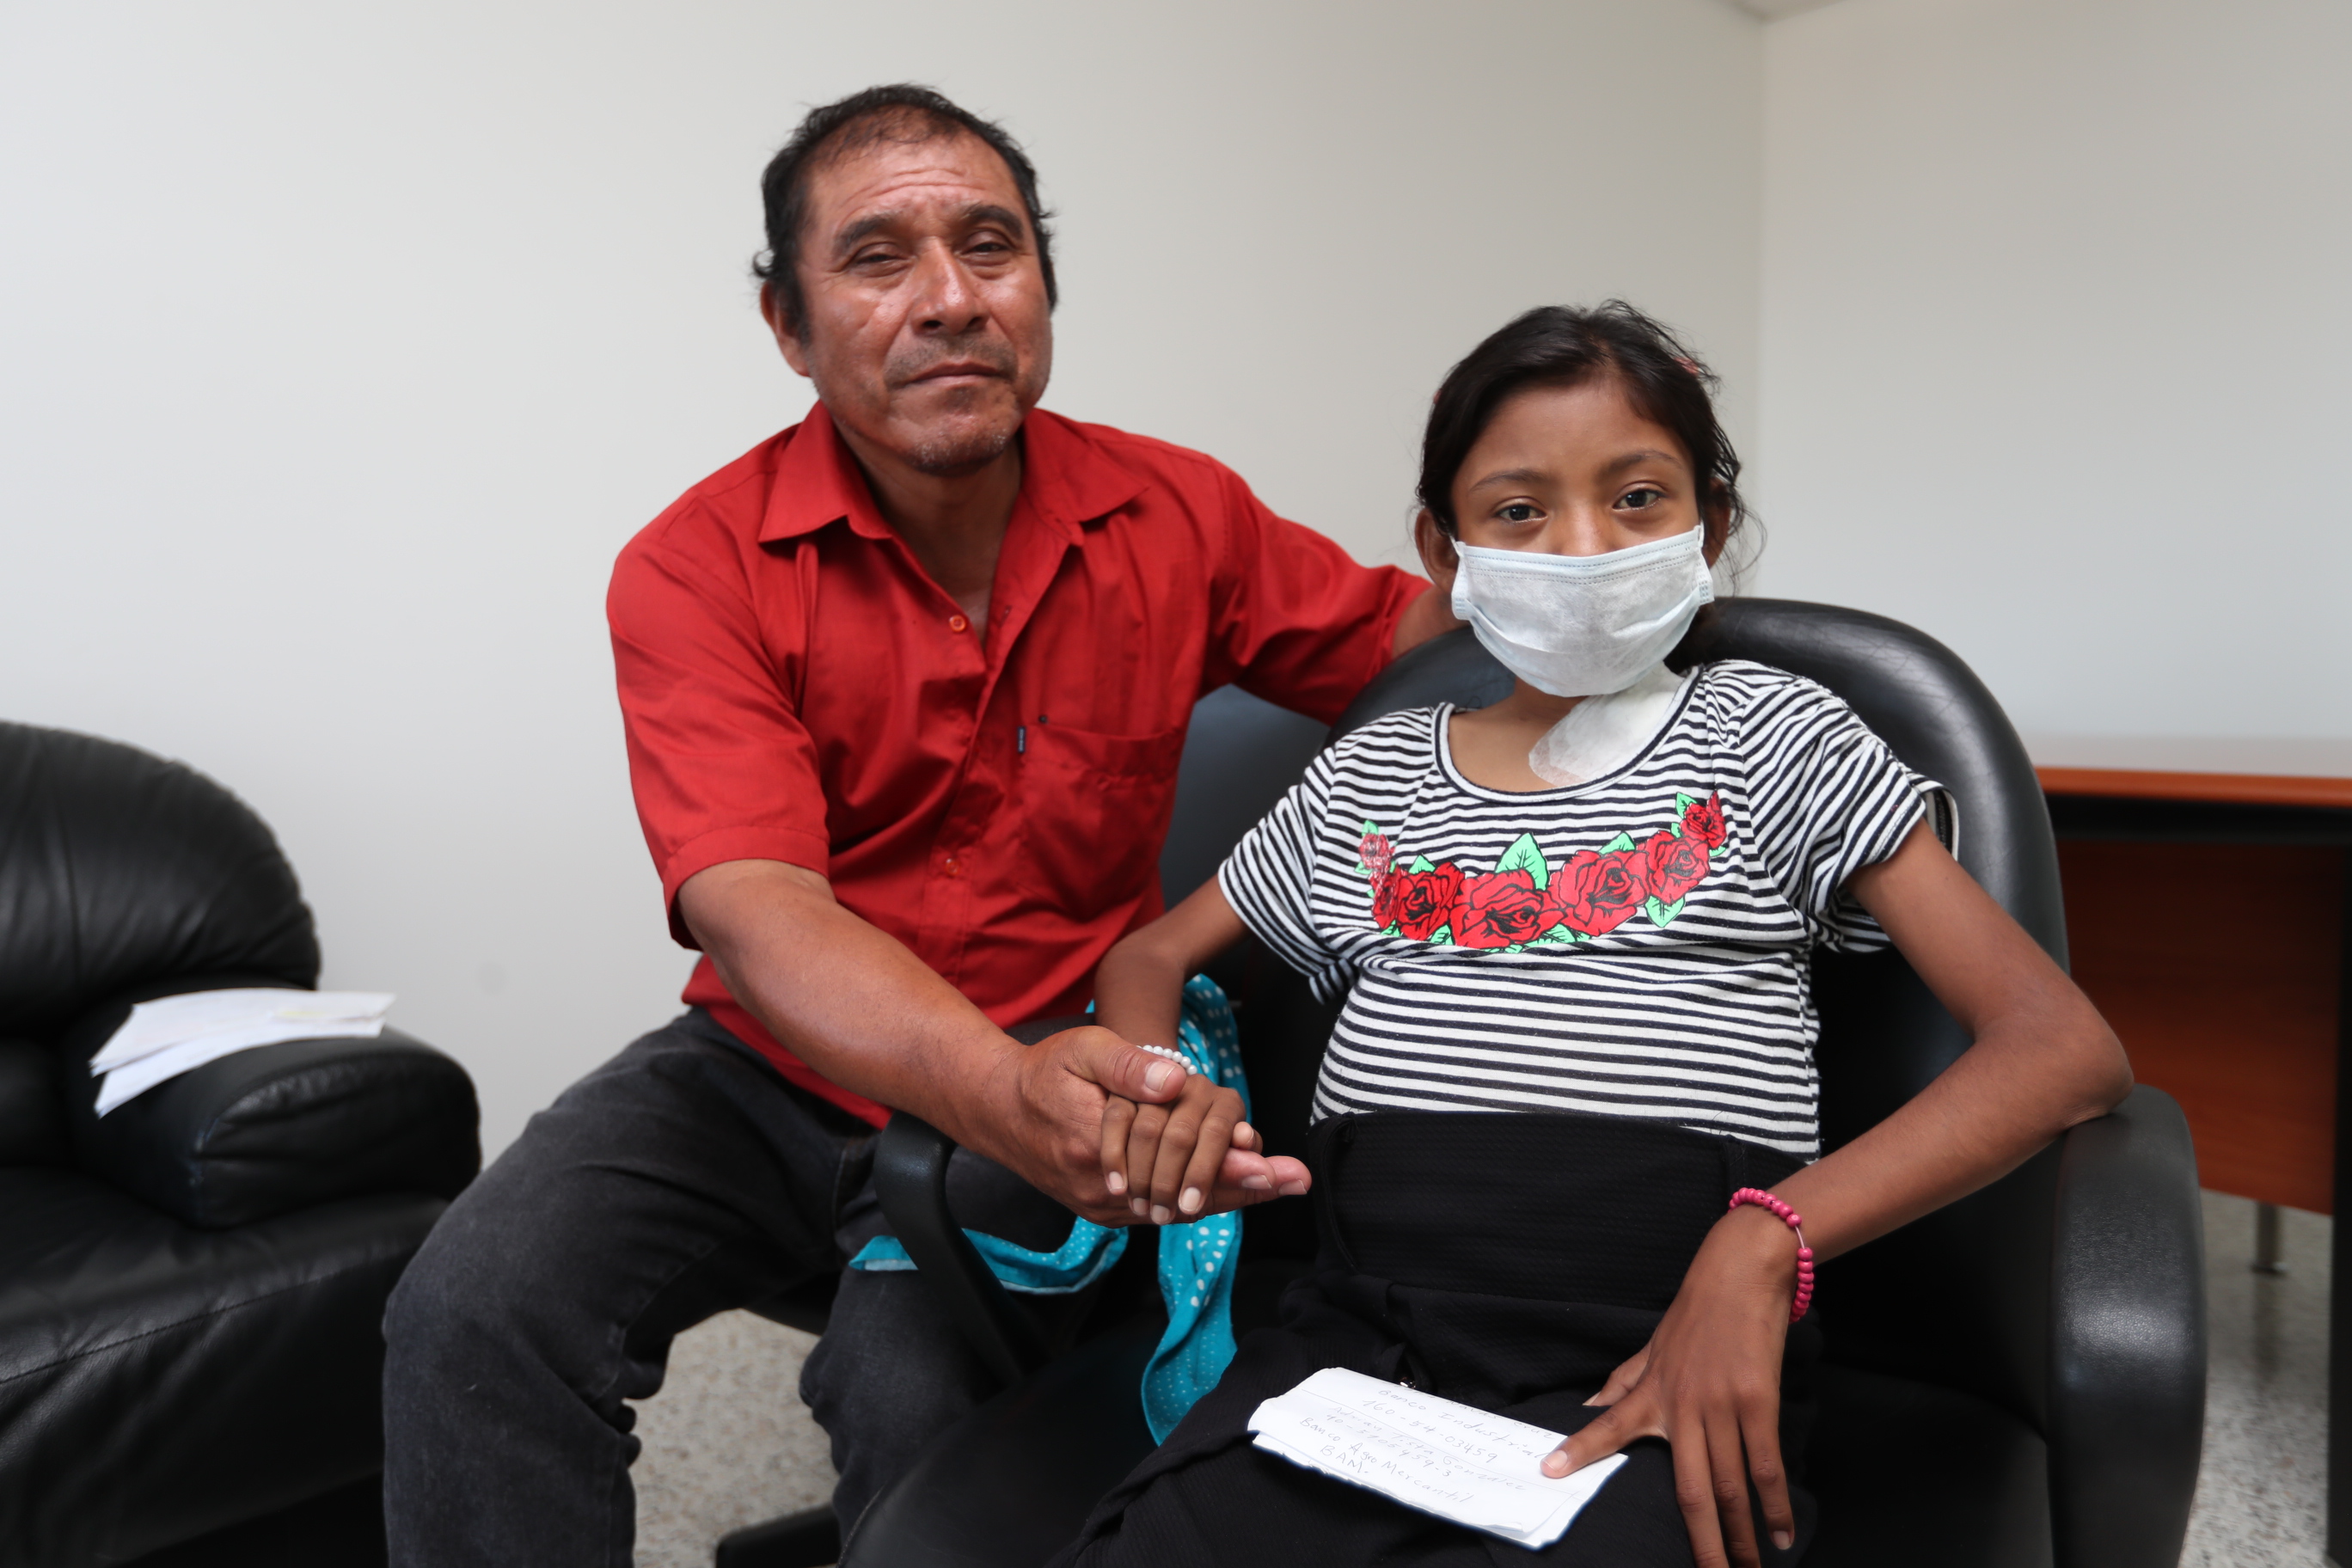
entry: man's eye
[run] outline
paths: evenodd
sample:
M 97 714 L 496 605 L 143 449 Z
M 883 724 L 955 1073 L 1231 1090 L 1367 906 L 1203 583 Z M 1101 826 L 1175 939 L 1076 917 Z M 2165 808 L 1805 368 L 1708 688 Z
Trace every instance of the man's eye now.
M 1539 509 L 1530 503 L 1508 503 L 1498 510 L 1497 515 L 1500 520 L 1509 522 L 1519 523 L 1533 521 L 1541 514 Z
M 1639 510 L 1654 505 L 1665 499 L 1664 492 L 1653 487 L 1637 487 L 1620 498 L 1618 506 Z

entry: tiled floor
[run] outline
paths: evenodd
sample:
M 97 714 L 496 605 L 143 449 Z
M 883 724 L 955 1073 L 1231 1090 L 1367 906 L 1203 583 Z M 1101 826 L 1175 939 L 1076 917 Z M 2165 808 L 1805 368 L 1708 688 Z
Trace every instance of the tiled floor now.
M 716 1318 L 676 1340 L 666 1385 L 657 1397 L 640 1405 L 637 1430 L 645 1447 L 633 1473 L 640 1499 L 636 1563 L 643 1568 L 710 1568 L 718 1539 L 735 1529 L 812 1506 L 829 1497 L 835 1478 L 825 1438 L 797 1397 L 798 1376 L 814 1338 L 744 1311 Z
M 2283 1250 L 2287 1273 L 2270 1277 L 2252 1273 L 2253 1205 L 2244 1200 L 2207 1193 L 2204 1205 L 2211 1342 L 2205 1452 L 2183 1560 L 2184 1568 L 2317 1568 L 2321 1563 L 2326 1448 L 2326 1318 L 2332 1220 L 2298 1211 L 2284 1211 Z
M 2284 1276 L 2252 1274 L 2252 1205 L 2210 1193 L 2205 1199 L 2212 1353 L 2203 1467 L 2182 1563 L 2185 1568 L 2320 1568 L 2325 1449 L 2326 1321 L 2331 1221 L 2288 1210 L 2284 1229 Z M 664 1393 L 641 1407 L 639 1430 L 646 1447 L 635 1470 L 640 1500 L 639 1563 L 645 1568 L 709 1568 L 717 1539 L 730 1530 L 814 1504 L 829 1493 L 834 1475 L 824 1439 L 798 1401 L 795 1384 L 810 1337 L 735 1312 L 679 1337 Z

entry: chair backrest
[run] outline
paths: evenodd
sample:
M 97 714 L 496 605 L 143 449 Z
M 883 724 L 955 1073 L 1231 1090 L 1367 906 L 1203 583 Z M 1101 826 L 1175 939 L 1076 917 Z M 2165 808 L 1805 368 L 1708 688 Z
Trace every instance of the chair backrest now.
M 236 975 L 309 988 L 315 984 L 320 960 L 312 921 L 290 868 L 266 824 L 228 791 L 192 769 L 121 743 L 60 731 L 0 722 L 0 1037 L 47 1040 L 93 1005 L 133 987 L 170 979 Z
M 2063 964 L 2063 926 L 2053 835 L 2030 759 L 1991 695 L 1951 651 L 1904 625 L 1857 611 L 1786 601 L 1734 598 L 1721 602 L 1691 647 L 1700 659 L 1752 658 L 1815 679 L 1844 699 L 1906 763 L 1950 789 L 1958 807 L 1958 856 L 1965 868 Z M 2055 1151 L 2049 1151 L 1988 1190 L 1824 1268 L 1822 1314 L 1832 1358 L 1969 1390 L 2042 1424 Z M 1886 1117 L 1968 1048 L 1969 1039 L 1896 953 L 1824 957 L 1815 964 L 1825 1142 L 1833 1148 Z M 1297 720 L 1234 696 L 1202 705 L 1185 754 L 1177 813 L 1163 868 L 1172 895 L 1190 889 L 1299 772 Z M 1258 949 L 1243 954 L 1218 975 L 1239 998 L 1244 1056 L 1257 1102 L 1257 1122 L 1278 1152 L 1302 1146 L 1315 1075 L 1337 1008 L 1316 1004 L 1297 978 Z M 1481 708 L 1509 692 L 1512 678 L 1464 630 L 1415 648 L 1370 684 L 1331 731 L 1333 739 L 1388 712 L 1444 701 Z M 1245 1226 L 1245 1252 L 1311 1250 L 1311 1226 L 1276 1205 Z M 1202 803 L 1218 796 L 1236 805 L 1220 815 Z

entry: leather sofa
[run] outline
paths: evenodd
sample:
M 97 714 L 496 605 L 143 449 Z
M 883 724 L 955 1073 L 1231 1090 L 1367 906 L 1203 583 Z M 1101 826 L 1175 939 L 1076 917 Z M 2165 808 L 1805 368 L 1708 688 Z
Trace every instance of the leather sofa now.
M 234 795 L 192 770 L 110 741 L 0 723 L 0 1568 L 183 1567 L 381 1563 L 381 1322 L 385 1295 L 441 1210 L 478 1170 L 478 1113 L 471 1080 L 449 1058 L 391 1028 L 375 1039 L 290 1042 L 238 1052 L 156 1087 L 100 1118 L 88 1061 L 141 999 L 235 985 L 315 988 L 320 946 L 293 873 L 265 824 Z
M 2143 1086 L 2112 1114 L 2078 1127 L 1992 1186 L 1822 1268 L 1827 1368 L 1807 1468 L 1823 1515 L 1807 1568 L 1901 1563 L 1934 1568 L 2173 1568 L 2200 1464 L 2206 1356 L 2202 1242 L 2192 1147 L 2178 1104 Z M 1160 1321 L 1149 1309 L 1050 1361 L 1002 1309 L 1001 1291 L 948 1214 L 941 1185 L 949 1141 L 903 1112 L 881 1134 L 876 1181 L 895 1231 L 1008 1387 L 933 1443 L 854 1523 L 842 1568 L 1020 1568 L 1044 1562 L 1151 1446 L 1136 1391 Z M 1717 606 L 1701 658 L 1750 658 L 1817 679 L 1843 696 L 1903 759 L 1951 789 L 1959 806 L 1958 858 L 1977 880 L 2063 963 L 2066 943 L 2053 836 L 2031 762 L 1991 695 L 1952 652 L 1906 626 L 1853 610 L 1782 601 L 1733 598 Z M 1938 1074 L 1969 1041 L 1897 952 L 1816 961 L 1824 1139 L 1833 1147 L 1874 1125 Z M 1312 725 L 1229 690 L 1201 704 L 1187 747 L 1162 879 L 1171 901 L 1209 876 L 1235 838 L 1298 774 L 1323 738 Z M 1336 1014 L 1265 952 L 1246 945 L 1213 972 L 1234 997 L 1259 1126 L 1276 1152 L 1299 1152 L 1322 1047 Z M 1339 734 L 1387 712 L 1444 700 L 1477 708 L 1508 692 L 1510 676 L 1464 630 L 1413 650 L 1371 684 L 1332 732 Z M 1235 1331 L 1269 1319 L 1280 1287 L 1304 1268 L 1314 1241 L 1305 1205 L 1251 1211 L 1235 1291 Z

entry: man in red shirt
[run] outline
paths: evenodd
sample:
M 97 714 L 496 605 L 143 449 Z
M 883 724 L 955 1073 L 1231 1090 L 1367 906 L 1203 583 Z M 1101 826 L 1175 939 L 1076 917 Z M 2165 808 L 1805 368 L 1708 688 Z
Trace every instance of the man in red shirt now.
M 1051 1251 L 1078 1213 L 1114 1225 L 1137 1217 L 1104 1186 L 1097 1154 L 1105 1095 L 1171 1100 L 1182 1073 L 1103 1029 L 1075 1026 L 1105 950 L 1160 910 L 1156 865 L 1194 699 L 1228 681 L 1327 721 L 1398 650 L 1454 624 L 1420 578 L 1357 565 L 1330 540 L 1272 515 L 1231 472 L 1200 454 L 1035 410 L 1051 363 L 1052 256 L 1029 163 L 1003 132 L 922 89 L 885 88 L 814 111 L 767 171 L 763 310 L 786 359 L 818 392 L 809 417 L 698 484 L 634 540 L 617 563 L 608 604 L 635 798 L 677 941 L 700 950 L 683 1016 L 563 1094 L 452 1208 L 407 1273 L 388 1311 L 386 1495 L 394 1563 L 626 1563 L 633 1537 L 628 1401 L 657 1389 L 671 1336 L 703 1318 L 829 1277 L 883 1225 L 868 1181 L 871 1129 L 904 1108 L 957 1140 L 950 1194 L 961 1223 Z M 929 1437 L 989 1391 L 989 1377 L 915 1275 L 848 1272 L 802 1391 L 833 1436 L 845 1526 Z M 1305 1187 L 1297 1162 L 1236 1151 L 1204 1208 L 1226 1209 Z

